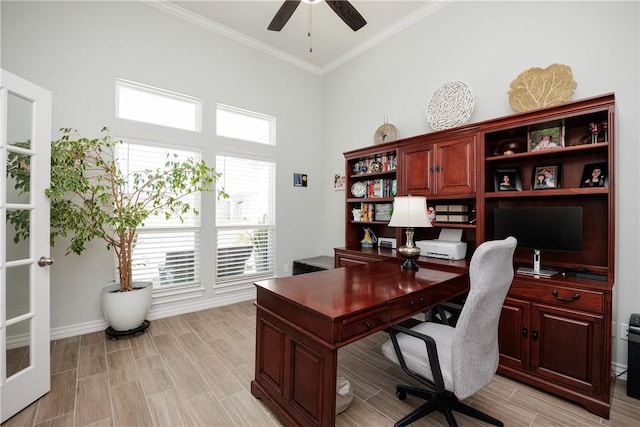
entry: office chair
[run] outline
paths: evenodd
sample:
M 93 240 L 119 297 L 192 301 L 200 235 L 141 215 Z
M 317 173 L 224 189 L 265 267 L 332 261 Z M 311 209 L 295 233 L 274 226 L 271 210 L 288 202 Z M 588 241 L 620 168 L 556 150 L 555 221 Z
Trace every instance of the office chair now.
M 425 403 L 397 422 L 394 427 L 405 426 L 436 410 L 442 412 L 450 426 L 458 426 L 452 412 L 456 411 L 497 426 L 503 426 L 502 422 L 459 401 L 470 396 L 490 383 L 498 367 L 498 326 L 503 303 L 513 278 L 513 256 L 517 241 L 512 236 L 502 240 L 485 242 L 478 247 L 472 257 L 469 269 L 470 289 L 455 328 L 444 324 L 425 322 L 410 329 L 397 325 L 389 329 L 390 339 L 382 345 L 382 351 L 385 356 L 402 367 L 403 371 L 426 387 L 422 389 L 405 385 L 397 385 L 396 394 L 401 401 L 409 394 L 426 399 Z

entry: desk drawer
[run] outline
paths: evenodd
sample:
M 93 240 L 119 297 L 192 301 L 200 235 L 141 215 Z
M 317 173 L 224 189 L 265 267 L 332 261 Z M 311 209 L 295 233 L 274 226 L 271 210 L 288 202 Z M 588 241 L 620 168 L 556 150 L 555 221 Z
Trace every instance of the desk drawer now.
M 390 308 L 390 317 L 392 321 L 401 318 L 410 316 L 421 311 L 426 311 L 432 304 L 428 303 L 431 299 L 428 292 L 421 292 L 402 299 L 392 304 Z
M 556 285 L 552 284 L 537 284 L 530 282 L 515 280 L 514 281 L 509 292 L 509 296 L 526 299 L 558 306 L 599 313 L 604 313 L 605 298 L 604 294 L 600 292 Z
M 389 324 L 389 310 L 385 307 L 378 310 L 348 317 L 342 320 L 341 324 L 340 341 L 347 340 L 360 334 L 367 333 L 375 328 Z

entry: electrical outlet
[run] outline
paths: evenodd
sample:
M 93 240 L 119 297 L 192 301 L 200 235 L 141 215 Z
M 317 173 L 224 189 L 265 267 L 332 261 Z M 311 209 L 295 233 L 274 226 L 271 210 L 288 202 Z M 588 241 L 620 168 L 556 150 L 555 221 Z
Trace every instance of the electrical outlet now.
M 283 268 L 283 272 L 286 273 L 289 271 L 289 264 L 287 263 L 285 264 L 284 264 Z
M 611 327 L 612 334 L 612 338 L 616 338 L 617 336 L 617 326 L 615 321 L 612 321 L 612 329 Z
M 628 340 L 629 326 L 630 325 L 622 323 L 620 324 L 620 328 L 619 335 L 620 339 L 627 341 Z

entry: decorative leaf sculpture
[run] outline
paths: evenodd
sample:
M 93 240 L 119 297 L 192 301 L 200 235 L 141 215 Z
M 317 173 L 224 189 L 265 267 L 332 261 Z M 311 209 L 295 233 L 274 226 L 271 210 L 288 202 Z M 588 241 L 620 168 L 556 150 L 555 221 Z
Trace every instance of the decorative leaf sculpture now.
M 551 106 L 570 101 L 577 86 L 577 84 L 573 78 L 571 67 L 560 64 L 553 64 L 544 69 L 536 67 L 528 69 L 519 74 L 517 78 L 511 82 L 508 94 L 511 106 L 517 111 L 521 112 Z

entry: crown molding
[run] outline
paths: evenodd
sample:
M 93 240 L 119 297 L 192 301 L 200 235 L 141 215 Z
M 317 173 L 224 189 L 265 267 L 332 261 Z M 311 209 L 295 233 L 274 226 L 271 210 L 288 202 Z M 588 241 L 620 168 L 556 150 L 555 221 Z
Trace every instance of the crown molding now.
M 321 74 L 324 74 L 336 68 L 361 54 L 412 25 L 420 21 L 455 0 L 439 0 L 432 1 L 412 14 L 390 26 L 381 32 L 347 52 L 321 68 Z
M 409 16 L 395 23 L 376 35 L 337 58 L 323 67 L 319 67 L 285 52 L 230 28 L 212 21 L 165 0 L 139 0 L 140 2 L 190 22 L 211 31 L 251 47 L 315 74 L 322 75 L 337 68 L 341 65 L 360 55 L 371 48 L 430 15 L 455 0 L 436 0 L 432 1 Z
M 163 0 L 139 0 L 140 2 L 190 22 L 206 29 L 224 36 L 238 42 L 254 48 L 305 70 L 319 75 L 322 74 L 320 67 L 316 66 L 287 53 L 241 33 L 230 28 L 214 22 L 174 4 Z

